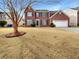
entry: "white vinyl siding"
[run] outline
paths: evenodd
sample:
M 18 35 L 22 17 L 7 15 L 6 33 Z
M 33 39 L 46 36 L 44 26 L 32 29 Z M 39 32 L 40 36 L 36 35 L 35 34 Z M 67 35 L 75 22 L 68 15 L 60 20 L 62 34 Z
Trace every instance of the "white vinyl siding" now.
M 28 12 L 27 15 L 28 16 L 32 16 L 32 12 Z
M 42 25 L 47 25 L 47 20 L 42 20 Z
M 29 25 L 33 24 L 33 20 L 27 20 L 27 25 Z
M 6 20 L 5 14 L 1 14 L 0 17 L 0 21 L 2 21 Z
M 79 11 L 71 9 L 67 9 L 62 11 L 64 12 L 64 13 L 68 15 L 69 19 L 69 26 L 77 26 L 77 12 Z

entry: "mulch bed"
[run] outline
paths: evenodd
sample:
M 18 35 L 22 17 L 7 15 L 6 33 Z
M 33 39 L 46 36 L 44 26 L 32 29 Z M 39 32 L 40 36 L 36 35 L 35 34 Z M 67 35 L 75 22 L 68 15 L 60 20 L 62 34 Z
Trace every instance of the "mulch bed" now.
M 14 33 L 10 33 L 6 35 L 4 36 L 8 38 L 17 37 L 22 36 L 27 33 L 23 32 L 20 32 L 16 34 Z

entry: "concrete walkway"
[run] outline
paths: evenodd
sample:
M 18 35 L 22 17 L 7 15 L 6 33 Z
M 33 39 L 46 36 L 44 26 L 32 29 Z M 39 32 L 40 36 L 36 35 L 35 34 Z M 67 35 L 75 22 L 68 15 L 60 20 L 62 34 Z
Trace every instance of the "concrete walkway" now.
M 73 28 L 59 28 L 59 29 L 71 32 L 79 32 L 79 28 L 77 27 Z

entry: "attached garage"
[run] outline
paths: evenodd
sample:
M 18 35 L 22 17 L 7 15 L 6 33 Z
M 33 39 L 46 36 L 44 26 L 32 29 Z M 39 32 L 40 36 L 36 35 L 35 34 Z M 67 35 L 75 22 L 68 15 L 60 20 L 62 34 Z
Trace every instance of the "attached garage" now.
M 69 25 L 69 17 L 65 14 L 63 12 L 59 11 L 60 12 L 57 12 L 50 17 L 51 22 L 49 23 L 53 23 L 56 27 L 68 27 Z
M 68 21 L 66 20 L 53 20 L 53 24 L 54 23 L 56 27 L 68 27 Z

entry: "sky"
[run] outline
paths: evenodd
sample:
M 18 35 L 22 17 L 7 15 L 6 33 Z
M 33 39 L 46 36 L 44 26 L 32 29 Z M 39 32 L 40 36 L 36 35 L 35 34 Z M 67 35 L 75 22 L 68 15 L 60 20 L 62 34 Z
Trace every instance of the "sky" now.
M 63 10 L 71 8 L 79 7 L 79 0 L 35 0 L 37 1 L 41 1 L 41 2 L 34 4 L 33 7 L 35 9 L 40 10 L 44 9 L 42 10 L 49 10 L 49 11 L 53 10 L 51 11 L 56 10 Z M 1 3 L 3 0 L 0 0 Z M 25 3 L 28 1 L 24 2 Z M 0 6 L 1 8 L 1 4 Z M 4 7 L 3 5 L 2 7 Z
M 46 4 L 39 4 L 34 6 L 35 9 L 41 9 L 54 10 L 62 10 L 72 8 L 79 7 L 79 0 L 49 0 L 49 4 L 47 1 Z M 47 0 L 43 0 L 45 1 Z

